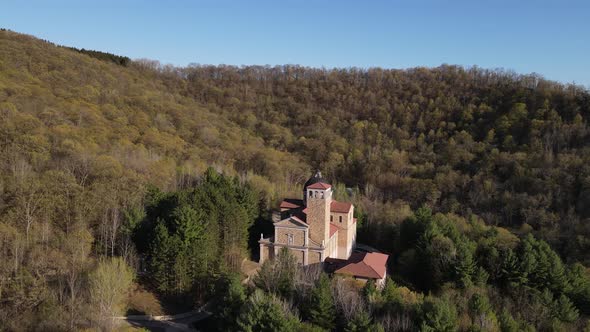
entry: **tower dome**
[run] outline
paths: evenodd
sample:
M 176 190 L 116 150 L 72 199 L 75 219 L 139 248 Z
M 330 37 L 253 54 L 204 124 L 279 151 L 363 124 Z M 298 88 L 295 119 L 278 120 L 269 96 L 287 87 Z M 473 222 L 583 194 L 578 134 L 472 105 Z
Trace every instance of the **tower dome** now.
M 320 182 L 325 182 L 323 178 L 322 177 L 321 172 L 318 170 L 316 173 L 305 182 L 303 189 L 305 191 L 307 187 L 313 184 Z
M 307 205 L 307 188 L 312 185 L 318 183 L 325 182 L 319 170 L 317 170 L 314 175 L 313 175 L 305 182 L 302 192 L 303 190 L 303 202 L 306 207 Z

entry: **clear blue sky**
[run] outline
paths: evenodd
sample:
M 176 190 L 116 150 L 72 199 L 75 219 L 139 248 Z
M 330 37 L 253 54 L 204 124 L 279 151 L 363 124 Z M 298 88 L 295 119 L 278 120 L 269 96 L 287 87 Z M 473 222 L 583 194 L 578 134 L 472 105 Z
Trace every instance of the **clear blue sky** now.
M 489 68 L 506 68 L 522 73 L 536 72 L 550 79 L 590 86 L 590 1 L 530 1 L 526 0 L 500 1 L 421 1 L 349 1 L 345 0 L 271 1 L 242 0 L 230 1 L 139 1 L 89 1 L 3 0 L 0 9 L 0 26 L 65 45 L 105 51 L 137 58 L 149 58 L 181 66 L 191 63 L 212 64 L 299 64 L 308 66 L 405 68 L 419 66 L 437 66 L 444 63 Z

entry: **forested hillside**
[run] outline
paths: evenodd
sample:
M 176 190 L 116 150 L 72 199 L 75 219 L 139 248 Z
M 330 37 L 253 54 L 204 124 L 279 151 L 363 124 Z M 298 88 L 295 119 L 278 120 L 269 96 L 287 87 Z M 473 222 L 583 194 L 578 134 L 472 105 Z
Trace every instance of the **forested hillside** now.
M 287 330 L 323 328 L 354 331 L 369 328 L 391 330 L 545 330 L 582 329 L 590 312 L 590 241 L 590 92 L 580 87 L 548 81 L 538 76 L 455 66 L 401 70 L 378 69 L 319 69 L 294 66 L 263 67 L 199 66 L 180 68 L 93 51 L 71 49 L 9 31 L 0 31 L 0 330 L 73 330 L 88 327 L 112 328 L 109 318 L 129 310 L 125 291 L 139 284 L 165 300 L 178 299 L 195 306 L 215 297 L 219 311 L 215 316 L 220 329 L 256 330 L 267 312 L 284 313 L 287 321 L 273 322 Z M 337 199 L 354 201 L 359 220 L 359 240 L 391 254 L 392 279 L 382 293 L 369 286 L 356 293 L 320 274 L 299 276 L 300 271 L 283 256 L 282 275 L 267 263 L 252 289 L 244 289 L 236 280 L 241 261 L 257 249 L 256 239 L 269 225 L 268 213 L 281 198 L 300 196 L 300 185 L 317 168 L 335 184 Z M 117 283 L 118 300 L 104 307 L 105 284 Z M 359 305 L 350 309 L 341 296 L 352 296 Z M 264 276 L 278 284 L 260 283 Z M 325 324 L 323 317 L 339 318 Z
M 409 70 L 359 69 L 326 70 L 290 66 L 273 68 L 255 67 L 225 67 L 195 66 L 185 70 L 188 82 L 188 93 L 204 103 L 217 107 L 232 120 L 262 137 L 268 146 L 298 154 L 310 165 L 320 168 L 331 178 L 361 187 L 371 199 L 393 202 L 400 200 L 414 208 L 427 205 L 438 211 L 467 215 L 477 214 L 489 224 L 515 228 L 534 229 L 568 257 L 588 261 L 588 230 L 584 222 L 590 215 L 590 160 L 588 122 L 590 118 L 590 93 L 576 86 L 564 86 L 533 75 L 523 76 L 505 72 L 444 66 L 433 69 L 418 68 Z
M 123 257 L 128 264 L 138 268 L 140 263 L 133 237 L 136 225 L 142 216 L 148 186 L 167 192 L 186 189 L 195 185 L 209 166 L 255 183 L 259 187 L 280 196 L 287 195 L 290 184 L 307 176 L 310 168 L 295 155 L 266 146 L 262 139 L 182 93 L 185 83 L 177 77 L 158 73 L 136 62 L 124 67 L 23 35 L 0 30 L 0 325 L 12 329 L 71 329 L 104 314 L 85 307 L 91 303 L 86 277 L 101 257 Z M 249 171 L 252 164 L 263 161 L 267 172 L 258 174 Z M 16 315 L 22 318 L 17 321 L 10 319 Z

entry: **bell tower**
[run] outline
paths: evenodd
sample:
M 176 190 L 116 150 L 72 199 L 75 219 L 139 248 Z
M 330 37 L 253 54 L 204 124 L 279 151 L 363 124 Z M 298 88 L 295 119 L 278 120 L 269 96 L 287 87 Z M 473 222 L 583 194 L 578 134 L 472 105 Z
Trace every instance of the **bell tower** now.
M 306 197 L 305 195 L 307 210 L 307 222 L 309 226 L 309 235 L 312 241 L 313 241 L 320 245 L 327 245 L 330 237 L 330 207 L 332 200 L 332 189 L 330 184 L 320 182 L 316 182 L 306 187 Z
M 311 185 L 315 184 L 319 182 L 324 182 L 321 172 L 318 170 L 306 181 L 303 187 L 303 199 L 304 207 L 305 205 L 306 207 L 308 194 L 307 193 L 307 188 Z

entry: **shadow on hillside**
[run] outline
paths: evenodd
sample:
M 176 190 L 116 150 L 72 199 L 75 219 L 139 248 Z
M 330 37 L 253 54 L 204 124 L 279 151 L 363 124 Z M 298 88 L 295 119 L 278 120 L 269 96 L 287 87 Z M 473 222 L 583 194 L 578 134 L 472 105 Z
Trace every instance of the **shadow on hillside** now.
M 143 314 L 160 315 L 164 314 L 167 315 L 173 315 L 186 312 L 195 309 L 198 304 L 195 304 L 195 298 L 198 298 L 196 291 L 187 292 L 187 294 L 179 295 L 164 295 L 160 293 L 152 282 L 147 277 L 141 277 L 138 281 L 145 293 L 149 293 L 150 296 L 153 297 L 152 302 L 157 301 L 160 307 L 158 312 L 146 312 L 152 310 L 147 310 L 143 309 L 139 306 L 135 306 L 134 308 L 130 308 L 127 313 L 129 315 Z
M 250 257 L 251 260 L 257 262 L 259 261 L 259 255 L 260 247 L 258 242 L 260 239 L 260 234 L 262 234 L 266 237 L 270 236 L 273 232 L 273 224 L 270 215 L 262 215 L 257 218 L 253 224 L 249 229 L 249 234 L 248 245 Z

